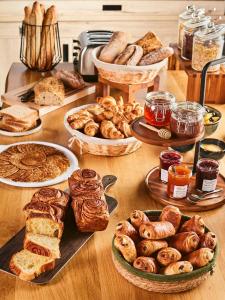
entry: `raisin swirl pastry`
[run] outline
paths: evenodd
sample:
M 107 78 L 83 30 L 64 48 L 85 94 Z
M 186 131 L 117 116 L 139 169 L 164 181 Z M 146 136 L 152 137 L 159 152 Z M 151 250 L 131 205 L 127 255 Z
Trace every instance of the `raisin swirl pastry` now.
M 139 228 L 141 224 L 149 223 L 150 221 L 143 211 L 137 210 L 136 210 L 131 213 L 130 218 L 132 224 L 136 229 L 140 229 Z
M 126 261 L 130 263 L 133 263 L 137 256 L 136 248 L 134 243 L 132 239 L 129 237 L 125 235 L 118 235 L 120 236 L 116 236 L 114 240 L 114 245 L 121 253 Z
M 172 237 L 170 242 L 170 246 L 177 249 L 179 251 L 185 253 L 189 253 L 197 249 L 197 248 L 199 244 L 199 240 L 200 240 L 198 236 L 195 232 L 183 232 L 177 234 Z
M 138 233 L 131 223 L 130 223 L 127 221 L 122 221 L 118 223 L 116 227 L 116 230 L 115 234 L 118 235 L 123 234 L 128 236 L 135 242 L 139 239 Z
M 208 232 L 206 233 L 200 237 L 200 247 L 202 248 L 206 248 L 215 249 L 215 248 L 217 244 L 217 240 L 216 235 L 212 232 Z
M 179 261 L 170 264 L 164 269 L 163 274 L 166 275 L 174 275 L 179 274 L 192 272 L 193 271 L 193 267 L 191 263 L 188 261 Z
M 201 248 L 191 253 L 186 257 L 187 259 L 194 267 L 198 268 L 202 267 L 206 265 L 212 260 L 214 255 L 214 251 L 212 249 L 206 248 Z
M 176 207 L 171 205 L 167 205 L 169 206 L 164 207 L 160 216 L 160 221 L 167 221 L 173 224 L 174 227 L 176 231 L 177 231 L 180 225 L 181 219 L 181 213 L 179 209 L 179 208 Z
M 161 265 L 166 266 L 172 263 L 176 262 L 180 260 L 182 256 L 180 252 L 176 249 L 171 247 L 167 247 L 160 250 L 157 255 L 157 260 Z
M 192 231 L 196 233 L 201 236 L 205 231 L 205 224 L 203 220 L 200 216 L 196 215 L 194 216 L 183 224 L 181 227 L 180 232 L 187 232 Z
M 157 273 L 158 271 L 156 260 L 154 258 L 141 256 L 137 258 L 136 258 L 134 262 L 133 261 L 133 266 L 137 269 L 141 270 L 145 272 L 152 273 Z
M 137 251 L 140 256 L 149 256 L 155 252 L 165 247 L 168 247 L 168 243 L 164 240 L 149 240 L 145 239 L 141 241 L 137 244 Z

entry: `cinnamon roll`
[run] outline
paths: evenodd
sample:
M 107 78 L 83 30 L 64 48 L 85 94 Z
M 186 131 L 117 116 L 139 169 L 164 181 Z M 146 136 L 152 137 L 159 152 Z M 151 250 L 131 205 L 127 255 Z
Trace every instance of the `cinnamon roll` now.
M 174 227 L 176 231 L 177 231 L 180 225 L 181 219 L 181 213 L 179 209 L 179 208 L 176 207 L 171 205 L 167 205 L 169 206 L 164 207 L 160 216 L 160 221 L 167 221 L 173 224 Z
M 191 263 L 188 261 L 179 261 L 170 264 L 164 269 L 163 274 L 166 275 L 174 275 L 179 274 L 192 272 L 193 271 L 193 267 Z
M 168 246 L 168 243 L 166 241 L 162 240 L 147 240 L 145 239 L 141 241 L 137 244 L 137 249 L 138 255 L 143 256 L 149 256 L 160 249 Z
M 149 239 L 154 239 L 158 240 L 159 239 L 163 239 L 174 235 L 175 233 L 175 229 L 173 225 L 169 222 L 165 221 L 160 221 L 162 222 L 151 222 L 147 224 L 142 224 L 139 229 L 139 233 L 142 238 Z
M 34 194 L 31 200 L 31 202 L 41 202 L 39 201 L 45 202 L 51 204 L 53 204 L 62 208 L 66 208 L 68 205 L 69 199 L 69 195 L 66 193 L 58 189 L 45 187 L 43 189 L 42 187 L 39 191 Z
M 116 236 L 114 240 L 114 245 L 121 253 L 126 261 L 130 263 L 133 263 L 137 256 L 137 254 L 134 242 L 133 241 L 131 238 L 125 235 L 118 235 L 120 236 Z
M 172 237 L 170 242 L 170 246 L 177 249 L 179 251 L 185 253 L 189 253 L 197 249 L 197 248 L 199 244 L 199 240 L 200 240 L 198 236 L 195 232 L 183 232 L 177 234 Z
M 142 271 L 150 273 L 157 273 L 158 271 L 156 260 L 154 258 L 141 256 L 137 258 L 136 258 L 134 262 L 133 263 L 133 267 L 134 267 Z
M 212 249 L 206 248 L 201 248 L 191 253 L 187 256 L 187 260 L 195 267 L 198 268 L 202 267 L 206 265 L 212 260 L 214 255 L 214 251 Z
M 139 237 L 138 233 L 131 223 L 127 221 L 122 221 L 118 223 L 116 227 L 116 230 L 115 234 L 118 235 L 123 234 L 128 236 L 135 242 L 137 241 Z
M 176 249 L 171 247 L 167 247 L 160 250 L 157 255 L 157 260 L 161 265 L 166 266 L 172 263 L 176 262 L 180 260 L 182 256 L 180 252 Z
M 206 248 L 215 249 L 215 248 L 217 244 L 217 240 L 216 235 L 212 232 L 208 232 L 206 233 L 200 237 L 200 247 L 202 248 Z
M 147 216 L 144 212 L 139 210 L 136 210 L 131 213 L 130 218 L 132 225 L 137 229 L 139 229 L 140 225 L 143 224 L 148 223 L 150 222 Z
M 199 235 L 200 235 L 204 234 L 205 230 L 205 224 L 203 220 L 200 216 L 196 215 L 194 216 L 183 224 L 181 227 L 180 232 L 187 232 L 192 231 Z

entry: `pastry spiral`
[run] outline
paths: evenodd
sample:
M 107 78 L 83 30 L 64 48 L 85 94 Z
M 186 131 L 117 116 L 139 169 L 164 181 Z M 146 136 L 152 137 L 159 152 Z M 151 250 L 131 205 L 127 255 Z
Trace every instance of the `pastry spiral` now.
M 166 241 L 162 240 L 141 240 L 137 245 L 137 249 L 138 255 L 143 256 L 149 256 L 160 249 L 168 246 L 168 243 Z
M 191 253 L 187 256 L 187 260 L 195 267 L 198 268 L 202 267 L 206 265 L 212 260 L 214 255 L 214 251 L 212 249 L 206 248 L 201 248 Z
M 172 263 L 176 262 L 180 260 L 182 256 L 180 252 L 176 249 L 171 247 L 167 247 L 160 250 L 157 255 L 157 260 L 161 265 L 166 266 Z
M 131 224 L 127 221 L 122 221 L 117 224 L 115 234 L 118 235 L 123 234 L 129 236 L 134 242 L 138 240 L 138 233 L 135 228 L 134 228 L 132 224 Z
M 194 216 L 183 224 L 181 227 L 180 232 L 188 232 L 192 231 L 197 233 L 196 234 L 200 235 L 204 234 L 205 230 L 205 224 L 203 220 L 200 216 L 196 215 Z
M 169 205 L 165 207 L 164 207 L 160 216 L 160 221 L 167 221 L 173 224 L 174 227 L 176 231 L 178 230 L 180 225 L 181 219 L 181 214 L 180 209 L 174 206 Z
M 69 195 L 66 193 L 58 189 L 53 188 L 49 188 L 45 187 L 46 188 L 41 188 L 39 191 L 34 194 L 31 200 L 31 202 L 35 202 L 40 201 L 56 205 L 63 208 L 67 207 L 69 200 Z
M 169 222 L 165 221 L 160 221 L 162 222 L 151 222 L 147 224 L 142 224 L 139 229 L 139 233 L 142 238 L 149 239 L 155 239 L 157 240 L 166 238 L 174 235 L 175 233 L 175 229 L 173 225 Z
M 136 258 L 134 262 L 133 263 L 133 267 L 142 271 L 150 273 L 157 273 L 158 271 L 156 260 L 154 258 L 141 256 L 137 258 Z
M 143 224 L 148 223 L 150 222 L 147 216 L 144 212 L 139 210 L 137 210 L 133 211 L 130 215 L 130 219 L 133 226 L 137 229 L 139 229 L 140 225 Z
M 174 275 L 179 274 L 192 272 L 193 271 L 193 267 L 191 263 L 188 261 L 179 261 L 170 264 L 164 269 L 163 274 L 166 275 Z
M 194 232 L 183 232 L 175 235 L 171 238 L 170 246 L 177 249 L 179 251 L 185 253 L 189 253 L 197 249 L 197 248 L 199 244 L 199 239 L 198 235 Z
M 217 244 L 217 240 L 216 235 L 212 232 L 208 232 L 206 233 L 200 237 L 200 247 L 202 248 L 206 248 L 215 249 L 215 248 Z
M 114 245 L 121 253 L 126 261 L 130 263 L 133 263 L 137 256 L 137 254 L 134 242 L 133 241 L 131 238 L 125 235 L 118 235 L 120 236 L 116 236 L 114 240 Z

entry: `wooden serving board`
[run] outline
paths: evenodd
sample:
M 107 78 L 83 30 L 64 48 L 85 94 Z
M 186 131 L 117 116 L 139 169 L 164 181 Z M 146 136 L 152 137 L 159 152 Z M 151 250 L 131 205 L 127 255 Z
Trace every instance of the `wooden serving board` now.
M 39 276 L 30 282 L 37 284 L 46 284 L 55 277 L 58 273 L 72 258 L 85 244 L 95 233 L 83 233 L 78 231 L 76 227 L 75 222 L 73 211 L 70 205 L 67 212 L 64 223 L 64 231 L 60 245 L 61 258 L 56 260 L 55 268 L 43 273 Z M 0 270 L 9 274 L 16 277 L 16 275 L 11 272 L 9 268 L 9 263 L 11 258 L 13 254 L 23 249 L 23 242 L 25 234 L 25 226 L 0 249 Z M 117 200 L 107 195 L 105 195 L 109 210 L 110 214 L 114 211 L 118 204 Z M 103 182 L 105 188 L 111 185 L 116 181 L 116 177 L 111 175 L 103 176 Z M 97 233 L 101 235 L 101 232 Z
M 160 172 L 159 167 L 155 167 L 147 174 L 146 178 L 145 183 L 149 191 L 151 198 L 163 205 L 173 205 L 184 211 L 205 211 L 217 208 L 225 204 L 225 190 L 217 198 L 206 200 L 202 200 L 195 203 L 191 203 L 186 199 L 173 199 L 167 196 L 167 184 L 163 183 L 160 179 Z M 225 179 L 220 173 L 218 177 L 217 189 L 221 187 L 225 189 Z M 191 185 L 190 183 L 189 193 L 196 193 L 194 189 L 195 183 L 195 175 L 191 179 Z
M 8 106 L 17 105 L 22 105 L 35 109 L 39 111 L 39 115 L 42 116 L 48 113 L 77 100 L 88 95 L 95 93 L 97 87 L 93 84 L 86 83 L 86 85 L 84 88 L 77 90 L 66 89 L 65 92 L 65 97 L 64 102 L 62 105 L 42 106 L 38 105 L 31 101 L 25 102 L 21 102 L 20 97 L 20 95 L 24 94 L 25 92 L 34 87 L 34 85 L 39 81 L 37 81 L 30 84 L 10 91 L 2 95 L 1 94 L 1 99 L 3 103 L 4 103 Z

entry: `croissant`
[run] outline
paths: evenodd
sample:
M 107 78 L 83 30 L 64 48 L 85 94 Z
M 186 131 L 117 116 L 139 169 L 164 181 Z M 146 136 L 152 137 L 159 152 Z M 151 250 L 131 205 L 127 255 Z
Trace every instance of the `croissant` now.
M 136 210 L 131 213 L 130 218 L 132 224 L 136 229 L 140 229 L 139 228 L 141 224 L 149 223 L 150 221 L 147 216 L 144 212 L 139 210 Z
M 141 240 L 137 245 L 137 251 L 140 256 L 149 256 L 153 253 L 165 247 L 168 247 L 168 243 L 166 241 L 162 240 Z
M 121 253 L 126 261 L 130 263 L 133 263 L 137 256 L 137 254 L 134 242 L 133 241 L 131 238 L 125 235 L 118 235 L 120 236 L 116 236 L 114 240 L 114 245 Z
M 202 267 L 206 265 L 212 260 L 214 255 L 214 251 L 212 249 L 206 248 L 201 248 L 191 253 L 187 256 L 187 260 L 195 267 L 198 268 Z
M 118 107 L 122 110 L 123 110 L 124 102 L 122 95 L 121 97 L 120 95 L 118 100 L 116 100 L 116 102 Z
M 129 124 L 137 118 L 138 116 L 132 112 L 128 112 L 130 113 L 124 113 L 124 115 L 126 119 L 126 120 Z
M 117 104 L 116 100 L 112 97 L 111 96 L 108 96 L 104 97 L 100 97 L 96 99 L 96 102 L 101 105 L 104 109 L 114 111 L 112 112 L 117 112 L 118 110 Z
M 193 271 L 193 267 L 191 263 L 188 261 L 179 261 L 170 264 L 165 268 L 163 274 L 166 275 L 173 275 L 177 274 L 188 273 Z
M 152 273 L 157 273 L 158 271 L 156 260 L 153 258 L 141 256 L 137 258 L 136 258 L 134 262 L 133 263 L 133 267 L 135 267 L 137 269 L 141 270 L 145 272 Z
M 95 116 L 96 115 L 97 115 L 103 112 L 104 110 L 104 108 L 97 104 L 93 104 L 95 105 L 88 106 L 87 109 L 88 112 Z
M 136 230 L 130 222 L 126 221 L 122 221 L 118 223 L 116 227 L 116 231 L 115 234 L 118 235 L 123 234 L 129 236 L 134 242 L 138 240 L 139 236 L 137 231 Z
M 161 214 L 159 219 L 162 221 L 167 221 L 173 224 L 174 227 L 176 231 L 177 231 L 180 225 L 181 219 L 181 213 L 179 209 L 179 208 L 176 207 L 171 205 L 167 205 L 169 206 L 164 207 Z
M 82 129 L 85 125 L 87 122 L 91 120 L 90 117 L 82 116 L 80 117 L 77 119 L 76 119 L 70 123 L 71 128 L 76 129 Z
M 82 117 L 92 118 L 94 116 L 88 111 L 89 110 L 83 109 L 77 112 L 72 114 L 73 115 L 68 116 L 67 120 L 70 124 L 73 121 L 78 119 Z
M 186 232 L 193 231 L 200 235 L 204 234 L 205 230 L 205 224 L 203 220 L 200 216 L 196 215 L 194 216 L 183 224 L 181 227 L 180 232 Z
M 99 124 L 98 124 L 92 120 L 91 120 L 87 122 L 84 127 L 84 133 L 89 136 L 93 136 L 92 137 L 96 135 L 99 129 Z
M 200 247 L 202 248 L 206 248 L 215 249 L 215 248 L 217 244 L 217 240 L 216 235 L 212 232 L 208 232 L 204 234 L 200 237 Z
M 129 137 L 133 136 L 131 134 L 131 130 L 129 125 L 126 121 L 122 121 L 120 122 L 119 122 L 117 126 L 118 130 L 119 130 L 123 133 L 126 138 Z
M 117 129 L 114 124 L 110 121 L 105 120 L 103 121 L 102 122 L 100 128 L 101 133 L 104 138 L 113 139 L 120 139 L 124 138 L 124 135 L 118 130 Z
M 125 113 L 129 113 L 135 110 L 139 110 L 140 106 L 141 107 L 139 103 L 135 102 L 131 103 L 128 103 L 124 105 L 124 111 Z
M 180 252 L 176 249 L 171 247 L 167 247 L 160 250 L 157 255 L 157 260 L 161 265 L 166 266 L 167 266 L 172 263 L 176 262 L 180 260 L 182 256 Z
M 175 233 L 175 229 L 173 225 L 169 222 L 165 221 L 160 221 L 162 222 L 151 222 L 147 224 L 142 224 L 139 229 L 139 233 L 142 238 L 150 239 L 154 239 L 158 240 L 159 239 L 163 239 L 174 235 Z
M 122 112 L 118 112 L 114 114 L 112 120 L 112 122 L 116 125 L 122 121 L 126 121 L 126 119 L 123 114 Z
M 186 253 L 192 252 L 193 251 L 197 249 L 199 242 L 200 239 L 199 239 L 198 235 L 194 232 L 183 232 L 175 235 L 171 238 L 170 245 L 171 247 L 175 248 L 181 252 Z

